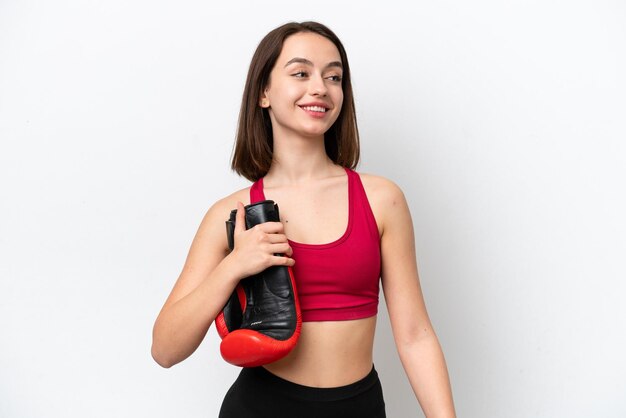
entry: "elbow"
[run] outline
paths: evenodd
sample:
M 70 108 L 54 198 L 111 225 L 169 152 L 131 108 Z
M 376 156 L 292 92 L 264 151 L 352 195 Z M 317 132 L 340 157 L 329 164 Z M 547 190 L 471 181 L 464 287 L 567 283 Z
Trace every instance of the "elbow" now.
M 157 364 L 162 367 L 168 369 L 177 363 L 171 357 L 167 355 L 157 348 L 156 344 L 153 342 L 151 349 L 151 353 L 152 357 Z
M 428 326 L 416 327 L 400 332 L 395 336 L 396 344 L 399 349 L 406 348 L 411 349 L 417 345 L 426 344 L 438 343 L 437 337 L 432 327 Z
M 177 363 L 177 362 L 172 354 L 172 350 L 167 348 L 169 348 L 167 343 L 168 337 L 163 334 L 161 327 L 159 327 L 159 318 L 157 318 L 152 331 L 152 336 L 151 355 L 154 360 L 159 366 L 168 369 Z
M 153 350 L 152 355 L 152 356 L 156 363 L 162 367 L 168 369 L 177 363 L 174 363 L 176 362 L 170 360 L 165 357 L 160 356 L 154 353 L 154 351 Z

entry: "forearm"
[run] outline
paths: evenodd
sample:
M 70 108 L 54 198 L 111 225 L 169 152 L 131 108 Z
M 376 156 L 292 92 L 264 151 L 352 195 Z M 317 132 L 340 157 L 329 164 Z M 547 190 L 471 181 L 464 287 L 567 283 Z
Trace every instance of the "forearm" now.
M 401 361 L 406 372 L 413 390 L 427 418 L 451 418 L 456 416 L 454 408 L 450 383 L 444 356 L 435 333 L 400 345 L 398 349 Z
M 156 321 L 153 330 L 152 356 L 162 367 L 169 367 L 182 361 L 191 355 L 201 343 L 210 326 L 225 304 L 238 280 L 228 257 L 225 257 L 201 283 L 198 287 L 184 297 L 172 304 L 163 308 Z

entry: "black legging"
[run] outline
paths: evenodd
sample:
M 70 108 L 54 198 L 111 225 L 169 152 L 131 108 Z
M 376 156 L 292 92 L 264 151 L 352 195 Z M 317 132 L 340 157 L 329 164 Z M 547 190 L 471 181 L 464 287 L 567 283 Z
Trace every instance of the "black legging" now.
M 319 388 L 304 386 L 290 382 L 271 373 L 263 367 L 243 368 L 240 374 L 227 393 L 224 400 L 220 411 L 219 418 L 336 418 L 386 418 L 385 405 L 380 381 L 374 367 L 366 377 L 354 383 L 344 386 L 332 388 Z

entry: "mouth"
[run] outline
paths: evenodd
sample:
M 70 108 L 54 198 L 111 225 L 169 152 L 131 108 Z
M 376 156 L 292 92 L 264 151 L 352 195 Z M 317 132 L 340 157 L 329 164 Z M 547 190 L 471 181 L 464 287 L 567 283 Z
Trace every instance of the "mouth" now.
M 304 106 L 300 106 L 302 109 L 309 112 L 324 113 L 328 110 L 326 107 L 315 105 L 308 105 Z

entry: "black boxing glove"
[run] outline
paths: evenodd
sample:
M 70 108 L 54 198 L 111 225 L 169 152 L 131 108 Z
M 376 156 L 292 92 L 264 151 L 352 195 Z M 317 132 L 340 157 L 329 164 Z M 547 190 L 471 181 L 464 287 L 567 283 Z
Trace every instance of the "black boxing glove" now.
M 245 308 L 246 299 L 244 289 L 239 282 L 222 310 L 215 319 L 215 323 L 218 334 L 223 339 L 232 331 L 238 329 L 241 325 L 243 317 L 243 311 Z M 231 252 L 234 247 L 234 229 L 237 210 L 236 209 L 230 212 L 229 220 L 226 221 L 226 228 L 228 245 Z
M 261 272 L 241 280 L 233 292 L 227 303 L 216 319 L 216 327 L 222 339 L 220 350 L 223 358 L 229 363 L 243 367 L 254 367 L 273 362 L 287 355 L 294 347 L 299 337 L 301 328 L 301 313 L 292 268 L 287 266 L 272 266 Z M 270 199 L 245 206 L 245 215 L 246 229 L 267 221 L 279 222 L 278 206 Z M 237 210 L 233 210 L 226 224 L 230 249 L 234 248 L 234 228 Z

